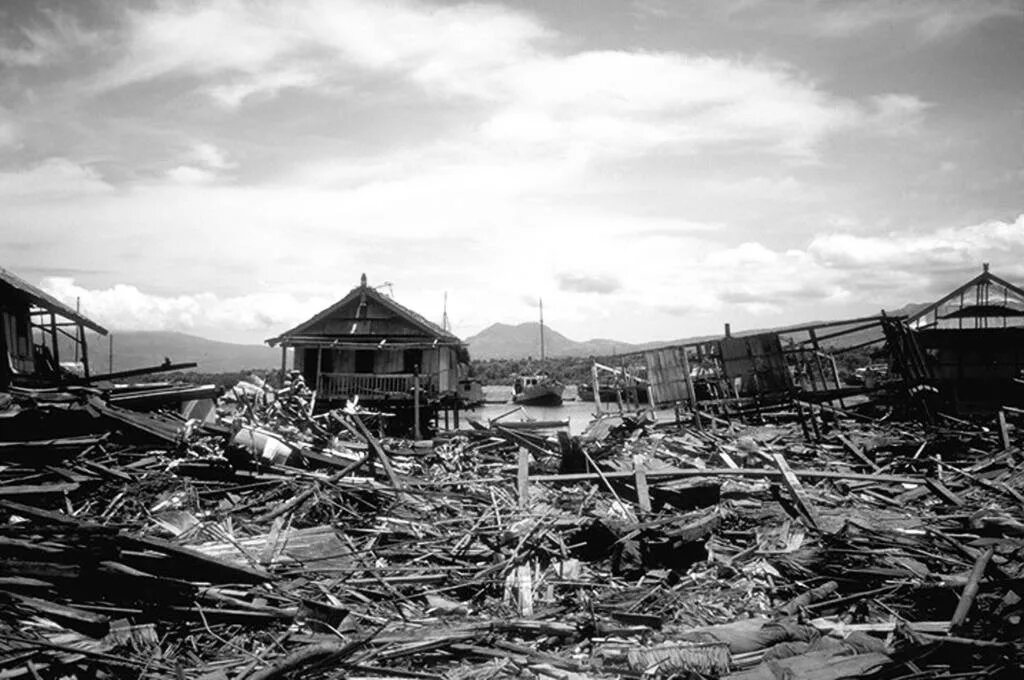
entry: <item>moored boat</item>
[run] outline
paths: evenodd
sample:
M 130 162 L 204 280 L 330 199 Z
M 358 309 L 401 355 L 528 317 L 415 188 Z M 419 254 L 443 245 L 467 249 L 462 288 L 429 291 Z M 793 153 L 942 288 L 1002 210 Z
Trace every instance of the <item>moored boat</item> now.
M 559 381 L 546 375 L 540 374 L 536 375 L 516 376 L 513 382 L 513 402 L 517 404 L 539 406 L 561 406 L 563 399 L 564 385 Z

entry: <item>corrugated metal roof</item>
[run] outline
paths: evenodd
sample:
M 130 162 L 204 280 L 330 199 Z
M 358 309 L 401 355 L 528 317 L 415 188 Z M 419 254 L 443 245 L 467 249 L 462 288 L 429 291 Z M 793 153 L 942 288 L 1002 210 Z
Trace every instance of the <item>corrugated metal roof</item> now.
M 6 269 L 0 268 L 0 281 L 22 293 L 30 299 L 31 303 L 39 307 L 55 313 L 90 329 L 102 335 L 107 335 L 108 331 L 103 327 L 72 309 L 47 293 Z

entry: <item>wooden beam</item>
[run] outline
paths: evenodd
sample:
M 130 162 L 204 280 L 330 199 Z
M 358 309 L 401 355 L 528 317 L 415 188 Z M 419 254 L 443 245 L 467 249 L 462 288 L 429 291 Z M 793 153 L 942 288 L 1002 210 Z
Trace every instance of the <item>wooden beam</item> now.
M 518 469 L 517 480 L 518 498 L 519 508 L 524 509 L 528 506 L 529 494 L 529 470 L 530 452 L 525 448 L 521 446 L 518 450 Z
M 808 521 L 810 528 L 821 531 L 822 527 L 820 518 L 815 507 L 806 495 L 801 483 L 781 453 L 775 452 L 770 455 L 780 471 L 783 483 L 788 489 L 794 498 L 797 506 L 801 513 Z

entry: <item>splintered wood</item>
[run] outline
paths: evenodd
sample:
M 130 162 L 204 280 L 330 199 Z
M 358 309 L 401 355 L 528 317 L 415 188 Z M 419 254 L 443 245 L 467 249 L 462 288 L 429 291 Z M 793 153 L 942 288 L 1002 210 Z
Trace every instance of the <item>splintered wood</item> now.
M 772 414 L 763 408 L 747 422 L 709 415 L 710 428 L 655 421 L 649 412 L 604 417 L 578 438 L 497 426 L 444 434 L 430 445 L 375 437 L 375 415 L 350 408 L 312 417 L 307 395 L 257 387 L 220 402 L 218 421 L 198 425 L 167 413 L 139 413 L 88 394 L 15 398 L 13 408 L 55 424 L 45 440 L 8 438 L 0 447 L 0 680 L 103 677 L 232 680 L 299 678 L 811 678 L 1013 678 L 1022 666 L 1024 623 L 1024 461 L 1015 424 L 1021 414 L 1006 409 L 990 422 L 949 421 L 930 427 L 834 412 L 806 432 L 798 403 Z

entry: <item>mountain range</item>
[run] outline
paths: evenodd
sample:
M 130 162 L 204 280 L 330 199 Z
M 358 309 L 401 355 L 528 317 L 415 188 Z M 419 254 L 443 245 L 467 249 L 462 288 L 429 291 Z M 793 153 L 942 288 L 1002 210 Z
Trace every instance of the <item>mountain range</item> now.
M 91 373 L 98 374 L 110 372 L 110 345 L 112 336 L 113 352 L 113 372 L 160 365 L 168 358 L 174 363 L 194 362 L 198 364 L 195 370 L 204 373 L 222 373 L 279 367 L 281 359 L 280 349 L 262 345 L 220 342 L 184 333 L 169 331 L 116 331 L 106 338 L 87 333 L 87 339 Z M 62 347 L 62 361 L 73 357 Z
M 280 350 L 264 345 L 220 342 L 184 333 L 168 331 L 118 331 L 113 333 L 113 371 L 119 371 L 159 365 L 169 358 L 174 363 L 197 362 L 197 371 L 205 373 L 224 373 L 255 369 L 266 369 L 280 366 Z M 540 323 L 528 322 L 516 325 L 496 323 L 466 339 L 473 359 L 514 359 L 540 356 Z M 721 337 L 717 334 L 642 343 L 631 343 L 603 338 L 575 341 L 545 325 L 545 355 L 549 357 L 604 357 L 645 350 L 655 347 L 688 343 Z M 110 372 L 110 340 L 90 333 L 87 338 L 92 373 L 98 374 Z M 875 329 L 843 336 L 843 344 L 848 346 L 861 343 L 879 336 L 879 332 Z M 924 304 L 911 304 L 888 313 L 892 315 L 911 314 L 922 308 Z M 68 347 L 62 349 L 62 361 L 73 357 L 73 351 Z M 738 334 L 759 332 L 752 329 Z
M 540 356 L 540 324 L 536 322 L 528 322 L 515 325 L 495 323 L 465 340 L 469 345 L 470 355 L 475 359 L 514 359 Z M 597 357 L 631 353 L 657 347 L 692 343 L 721 337 L 721 333 L 641 343 L 629 343 L 615 340 L 599 338 L 582 341 L 574 341 L 545 325 L 544 330 L 545 355 L 549 357 Z M 880 331 L 876 328 L 845 335 L 840 340 L 845 347 L 855 345 L 881 337 Z M 926 303 L 912 303 L 886 313 L 891 316 L 900 316 L 912 314 L 925 307 Z M 776 330 L 772 328 L 743 330 L 735 334 L 742 335 Z M 827 346 L 838 342 L 834 340 L 823 343 Z M 822 322 L 811 321 L 801 325 L 809 325 Z M 829 331 L 824 331 L 819 335 L 825 335 Z

